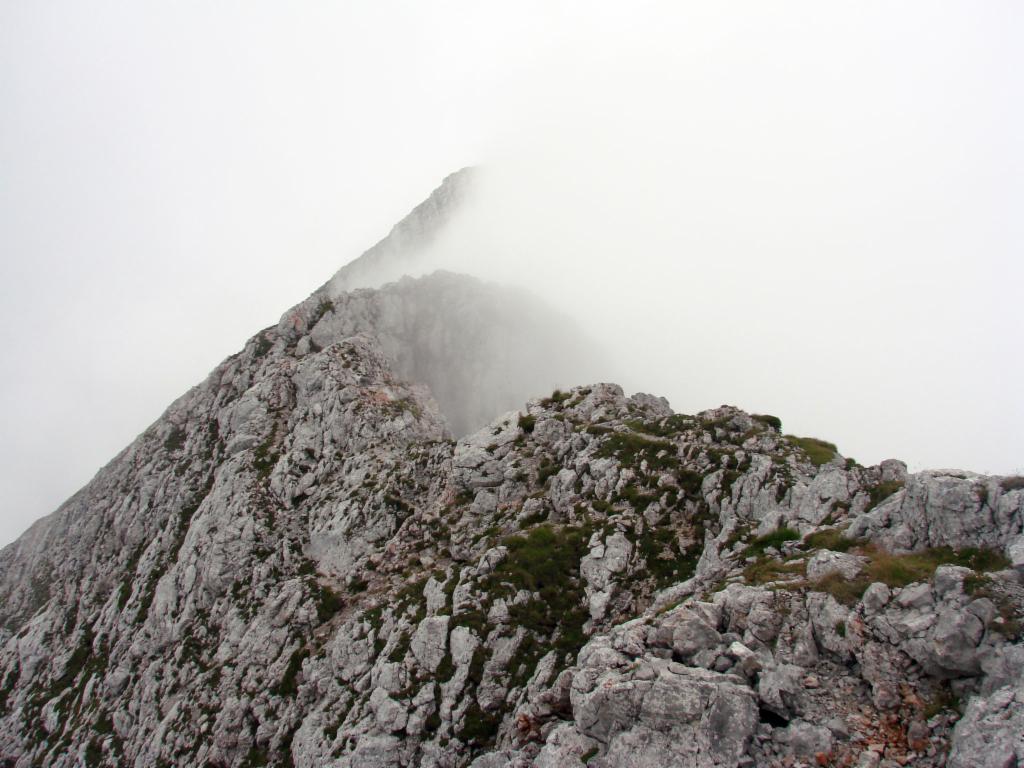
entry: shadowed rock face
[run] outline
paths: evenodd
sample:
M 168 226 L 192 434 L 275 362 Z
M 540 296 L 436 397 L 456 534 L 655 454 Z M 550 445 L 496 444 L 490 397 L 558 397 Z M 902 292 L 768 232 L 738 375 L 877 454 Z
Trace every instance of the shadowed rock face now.
M 461 436 L 484 426 L 496 415 L 521 406 L 526 399 L 580 382 L 608 376 L 607 360 L 595 343 L 569 318 L 527 291 L 481 282 L 469 276 L 440 271 L 429 272 L 430 250 L 472 195 L 481 171 L 467 167 L 446 177 L 440 187 L 396 225 L 384 239 L 341 269 L 308 299 L 283 317 L 278 329 L 282 334 L 308 333 L 314 348 L 359 331 L 369 333 L 377 339 L 400 377 L 428 385 L 455 435 Z M 413 281 L 408 275 L 424 275 Z
M 0 766 L 382 766 L 600 766 L 1009 765 L 1024 761 L 1020 724 L 1024 661 L 1020 624 L 1024 593 L 1017 564 L 1024 539 L 1024 481 L 949 471 L 908 475 L 901 461 L 865 468 L 783 436 L 776 421 L 726 406 L 694 415 L 675 414 L 662 399 L 599 383 L 540 398 L 574 371 L 577 338 L 565 321 L 522 294 L 444 273 L 345 292 L 318 291 L 216 368 L 58 510 L 0 553 Z
M 483 283 L 468 276 L 439 272 L 419 279 L 405 278 L 376 290 L 359 290 L 327 300 L 315 295 L 297 310 L 316 314 L 318 306 L 325 309 L 308 332 L 311 348 L 327 346 L 334 339 L 365 331 L 377 339 L 399 377 L 428 385 L 456 437 L 483 427 L 497 415 L 518 407 L 527 399 L 569 385 L 599 368 L 600 354 L 572 321 L 524 291 Z M 277 330 L 288 337 L 294 336 L 296 312 L 287 314 Z

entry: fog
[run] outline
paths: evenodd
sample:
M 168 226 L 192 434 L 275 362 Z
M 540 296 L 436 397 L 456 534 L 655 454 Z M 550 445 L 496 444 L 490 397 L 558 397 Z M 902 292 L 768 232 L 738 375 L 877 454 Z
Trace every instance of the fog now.
M 60 503 L 214 365 L 373 243 L 450 172 L 471 163 L 482 169 L 471 201 L 432 249 L 423 268 L 446 267 L 529 288 L 575 319 L 609 353 L 608 380 L 667 397 L 677 410 L 691 412 L 725 403 L 782 417 L 786 431 L 829 439 L 863 463 L 899 456 L 914 468 L 949 466 L 1003 473 L 1024 471 L 1024 365 L 1021 310 L 1024 174 L 1022 83 L 1024 10 L 1015 3 L 688 4 L 519 3 L 514 10 L 479 3 L 273 4 L 7 3 L 0 7 L 0 297 L 5 442 L 0 448 L 0 544 Z

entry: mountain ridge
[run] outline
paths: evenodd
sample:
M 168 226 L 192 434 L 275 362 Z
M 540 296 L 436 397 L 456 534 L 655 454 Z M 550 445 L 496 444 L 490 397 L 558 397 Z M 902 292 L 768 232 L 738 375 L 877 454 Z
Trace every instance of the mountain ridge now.
M 0 764 L 70 766 L 513 766 L 618 765 L 777 766 L 1005 765 L 1024 758 L 1024 645 L 1021 641 L 1024 556 L 1024 479 L 946 470 L 910 474 L 899 460 L 863 468 L 825 441 L 784 435 L 779 419 L 724 406 L 692 415 L 676 414 L 665 399 L 603 383 L 566 387 L 587 356 L 581 336 L 553 311 L 517 292 L 449 272 L 364 288 L 315 292 L 214 369 L 54 513 L 0 553 Z M 443 227 L 447 191 L 409 221 L 408 233 Z M 415 254 L 420 238 L 401 234 L 375 253 Z

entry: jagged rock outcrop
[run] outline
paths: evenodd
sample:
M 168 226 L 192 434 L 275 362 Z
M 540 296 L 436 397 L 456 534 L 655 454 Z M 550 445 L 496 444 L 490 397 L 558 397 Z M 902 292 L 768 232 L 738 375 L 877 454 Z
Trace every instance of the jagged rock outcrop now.
M 899 461 L 864 468 L 821 441 L 782 435 L 779 420 L 725 406 L 694 415 L 674 414 L 665 400 L 603 383 L 509 402 L 556 370 L 538 352 L 548 316 L 538 309 L 535 327 L 517 316 L 512 294 L 463 276 L 441 274 L 355 291 L 321 289 L 219 366 L 57 511 L 0 554 L 0 764 L 23 766 L 469 766 L 1009 766 L 1022 759 L 1021 537 L 1024 524 L 1024 480 L 950 472 L 909 473 Z M 452 426 L 468 428 L 488 422 L 455 441 Z M 516 380 L 509 367 L 534 367 Z

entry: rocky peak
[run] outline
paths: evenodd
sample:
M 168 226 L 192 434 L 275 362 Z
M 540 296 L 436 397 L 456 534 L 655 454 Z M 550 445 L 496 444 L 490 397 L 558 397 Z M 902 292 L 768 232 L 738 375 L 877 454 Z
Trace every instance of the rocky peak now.
M 417 261 L 440 234 L 470 196 L 479 173 L 477 169 L 466 167 L 447 176 L 432 194 L 392 228 L 388 235 L 358 258 L 343 267 L 317 293 L 331 298 L 358 288 L 377 287 L 411 273 L 422 272 L 417 267 Z

